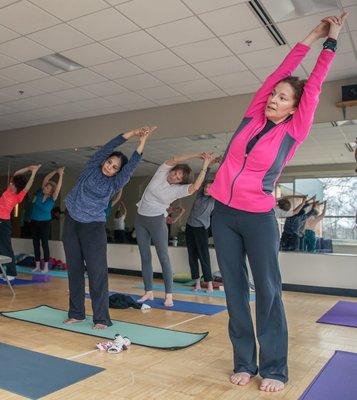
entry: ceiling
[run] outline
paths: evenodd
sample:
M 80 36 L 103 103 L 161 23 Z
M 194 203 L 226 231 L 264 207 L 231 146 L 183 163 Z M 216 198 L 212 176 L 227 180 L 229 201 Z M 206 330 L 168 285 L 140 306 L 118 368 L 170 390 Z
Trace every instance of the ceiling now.
M 339 126 L 329 123 L 322 123 L 314 125 L 310 134 L 299 149 L 289 166 L 331 164 L 346 164 L 354 162 L 354 153 L 347 150 L 345 143 L 354 143 L 357 136 L 357 121 L 345 121 Z M 145 162 L 141 162 L 135 172 L 134 176 L 149 176 L 153 175 L 157 167 L 172 155 L 208 151 L 213 151 L 218 155 L 223 154 L 233 133 L 219 133 L 213 135 L 209 139 L 197 140 L 198 136 L 185 137 L 161 140 L 149 140 L 146 145 L 144 155 Z M 72 173 L 79 174 L 92 154 L 96 151 L 95 147 L 43 152 L 0 157 L 0 171 L 14 171 L 30 164 L 42 164 L 41 171 L 46 173 L 55 168 L 63 165 Z M 136 148 L 136 142 L 127 142 L 120 148 L 128 157 Z M 201 167 L 201 161 L 192 159 L 189 163 L 197 173 Z
M 296 12 L 276 13 L 276 0 L 261 0 L 288 44 L 278 47 L 246 1 L 238 0 L 10 0 L 0 0 L 0 130 L 4 130 L 66 120 L 247 93 L 255 91 L 265 77 L 282 59 L 293 45 L 325 15 L 339 13 L 334 4 L 350 12 L 347 27 L 340 36 L 338 53 L 344 55 L 336 58 L 327 80 L 333 80 L 357 76 L 357 0 L 309 0 L 325 4 L 325 9 L 311 9 L 309 16 L 301 17 Z M 54 75 L 49 75 L 25 63 L 51 53 L 58 53 L 82 65 L 83 69 Z M 316 45 L 296 73 L 305 78 L 313 66 L 320 47 Z M 285 0 L 284 5 L 292 2 Z

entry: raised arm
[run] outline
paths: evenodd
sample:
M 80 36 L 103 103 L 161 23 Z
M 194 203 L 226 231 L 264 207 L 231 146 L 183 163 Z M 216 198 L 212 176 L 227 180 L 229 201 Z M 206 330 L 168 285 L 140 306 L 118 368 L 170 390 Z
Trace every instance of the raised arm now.
M 321 91 L 322 85 L 327 75 L 335 56 L 335 51 L 331 49 L 339 36 L 340 31 L 348 14 L 344 12 L 340 17 L 327 17 L 305 38 L 304 42 L 308 45 L 321 38 L 328 36 L 326 43 L 317 60 L 316 64 L 304 86 L 304 89 L 298 107 L 293 115 L 292 122 L 293 128 L 290 134 L 293 137 L 300 143 L 305 139 L 309 132 L 313 122 L 315 112 L 319 102 L 319 98 Z
M 59 176 L 55 191 L 54 192 L 52 196 L 53 200 L 56 201 L 60 192 L 62 185 L 63 181 L 64 167 L 60 167 L 55 171 L 53 172 L 58 173 Z
M 31 171 L 31 175 L 23 191 L 28 192 L 30 189 L 34 181 L 35 176 L 38 170 L 41 166 L 41 164 L 37 165 L 33 165 L 28 167 L 26 172 L 29 171 Z
M 42 189 L 46 186 L 51 179 L 58 173 L 58 169 L 55 169 L 55 170 L 46 175 L 43 180 L 42 185 Z
M 195 192 L 199 190 L 205 178 L 208 168 L 209 165 L 214 158 L 214 157 L 213 153 L 202 153 L 201 157 L 203 161 L 202 167 L 199 174 L 194 183 L 189 186 L 188 190 L 189 194 L 193 194 Z
M 301 201 L 301 202 L 297 207 L 293 209 L 293 215 L 295 215 L 299 213 L 306 203 L 306 198 L 307 200 L 306 196 L 304 196 Z
M 189 160 L 197 158 L 202 159 L 202 157 L 203 153 L 192 153 L 188 154 L 176 155 L 173 156 L 169 159 L 165 161 L 165 164 L 173 167 L 180 163 L 182 163 Z
M 327 204 L 327 203 L 325 200 L 323 209 L 321 213 L 321 214 L 318 215 L 315 220 L 318 222 L 322 221 L 326 214 Z

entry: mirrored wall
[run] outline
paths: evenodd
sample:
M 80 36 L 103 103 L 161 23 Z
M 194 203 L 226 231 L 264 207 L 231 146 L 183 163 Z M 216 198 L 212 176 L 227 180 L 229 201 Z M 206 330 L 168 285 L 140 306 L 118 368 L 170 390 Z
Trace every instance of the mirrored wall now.
M 280 218 L 278 222 L 282 236 L 286 225 L 298 225 L 298 238 L 293 245 L 282 244 L 282 251 L 299 251 L 319 253 L 334 253 L 357 254 L 357 235 L 356 220 L 357 198 L 357 175 L 355 171 L 355 154 L 357 131 L 357 121 L 341 121 L 314 125 L 311 134 L 298 151 L 284 172 L 276 188 L 276 198 L 288 198 L 291 212 L 299 208 L 302 201 L 311 199 L 305 207 L 287 218 Z M 158 166 L 174 154 L 195 153 L 212 150 L 217 156 L 223 154 L 232 136 L 232 132 L 212 134 L 194 134 L 184 137 L 157 140 L 153 137 L 147 144 L 143 159 L 130 182 L 124 189 L 121 199 L 108 210 L 107 229 L 108 241 L 116 243 L 136 243 L 135 232 L 133 228 L 137 203 Z M 75 182 L 88 160 L 99 147 L 86 147 L 47 152 L 0 157 L 1 191 L 5 189 L 7 177 L 13 171 L 27 165 L 42 163 L 40 173 L 28 197 L 14 210 L 12 218 L 14 237 L 31 238 L 30 222 L 32 201 L 36 190 L 41 187 L 42 179 L 48 172 L 61 166 L 66 166 L 62 191 L 56 203 L 52 218 L 51 239 L 60 241 L 64 215 L 64 198 Z M 174 209 L 168 221 L 169 231 L 169 244 L 175 246 L 185 246 L 185 225 L 194 200 L 194 195 L 177 201 L 172 205 Z M 136 149 L 135 141 L 123 145 L 121 150 L 129 156 Z M 201 169 L 201 162 L 197 159 L 189 163 L 196 174 Z M 210 172 L 212 178 L 218 166 L 214 166 Z M 302 219 L 299 223 L 295 222 L 298 218 Z M 212 237 L 209 242 L 214 246 Z M 316 211 L 311 213 L 313 207 Z

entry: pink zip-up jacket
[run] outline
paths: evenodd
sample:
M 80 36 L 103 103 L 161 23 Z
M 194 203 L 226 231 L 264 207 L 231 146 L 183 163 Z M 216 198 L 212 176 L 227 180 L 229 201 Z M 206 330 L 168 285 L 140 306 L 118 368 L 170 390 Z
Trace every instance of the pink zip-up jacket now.
M 287 162 L 292 158 L 300 144 L 305 140 L 312 126 L 315 111 L 317 107 L 322 84 L 336 53 L 328 50 L 322 50 L 314 68 L 305 84 L 302 96 L 297 109 L 291 117 L 272 128 L 258 141 L 248 155 L 246 155 L 246 148 L 250 140 L 256 135 L 262 131 L 266 124 L 265 108 L 270 94 L 279 81 L 291 75 L 301 62 L 311 47 L 298 42 L 279 66 L 265 81 L 254 97 L 228 146 L 214 181 L 209 190 L 211 196 L 222 203 L 236 209 L 251 212 L 268 212 L 277 204 L 273 194 L 275 184 Z

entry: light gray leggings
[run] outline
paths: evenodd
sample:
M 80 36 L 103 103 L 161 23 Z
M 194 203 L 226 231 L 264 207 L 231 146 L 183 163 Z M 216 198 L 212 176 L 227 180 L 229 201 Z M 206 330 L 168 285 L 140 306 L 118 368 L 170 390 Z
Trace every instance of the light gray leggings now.
M 153 274 L 151 250 L 150 246 L 152 241 L 155 247 L 162 269 L 166 293 L 172 293 L 173 283 L 173 276 L 172 269 L 168 253 L 168 231 L 164 215 L 150 217 L 137 214 L 135 221 L 135 230 L 141 256 L 142 272 L 145 289 L 147 291 L 151 291 L 153 283 Z

